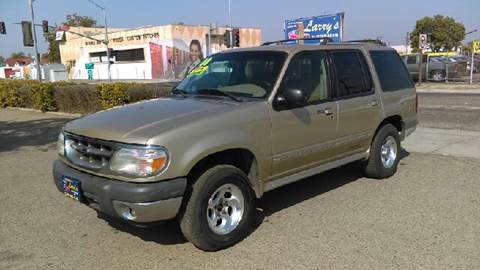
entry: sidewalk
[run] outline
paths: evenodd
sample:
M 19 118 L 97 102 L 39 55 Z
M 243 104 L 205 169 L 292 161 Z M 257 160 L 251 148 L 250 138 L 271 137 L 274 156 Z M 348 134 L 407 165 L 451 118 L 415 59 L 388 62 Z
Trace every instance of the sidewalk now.
M 479 94 L 480 96 L 480 86 L 479 88 L 467 89 L 452 89 L 442 88 L 438 87 L 440 88 L 417 88 L 417 93 L 423 93 L 442 94 Z
M 417 127 L 417 130 L 402 143 L 403 148 L 410 152 L 415 152 L 433 154 L 438 154 L 450 156 L 474 158 L 476 159 L 480 159 L 480 132 L 476 131 L 452 130 L 431 128 Z

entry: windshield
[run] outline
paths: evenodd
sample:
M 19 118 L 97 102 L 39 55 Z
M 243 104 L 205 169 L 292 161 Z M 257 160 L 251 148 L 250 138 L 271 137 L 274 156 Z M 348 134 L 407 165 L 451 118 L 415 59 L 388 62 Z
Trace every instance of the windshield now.
M 237 52 L 216 54 L 206 58 L 195 68 L 189 73 L 186 77 L 176 88 L 185 94 L 202 95 L 222 92 L 227 95 L 237 98 L 252 98 L 259 99 L 266 98 L 272 90 L 285 60 L 287 54 L 283 52 L 247 52 Z

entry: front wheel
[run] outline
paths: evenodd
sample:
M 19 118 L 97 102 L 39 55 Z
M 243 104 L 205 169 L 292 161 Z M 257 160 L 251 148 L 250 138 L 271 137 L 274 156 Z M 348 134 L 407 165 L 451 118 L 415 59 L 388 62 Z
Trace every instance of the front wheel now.
M 399 156 L 401 147 L 397 128 L 390 124 L 388 124 L 383 126 L 379 129 L 372 142 L 370 149 L 370 155 L 366 165 L 365 171 L 367 176 L 372 178 L 381 179 L 392 176 L 396 172 L 399 160 Z
M 249 184 L 248 178 L 242 171 L 235 167 L 230 165 L 219 165 L 209 169 L 201 175 L 191 187 L 191 192 L 189 197 L 185 202 L 183 215 L 180 218 L 180 226 L 183 233 L 186 238 L 197 247 L 206 251 L 213 251 L 222 249 L 233 245 L 242 240 L 248 233 L 251 228 L 254 210 L 255 198 Z

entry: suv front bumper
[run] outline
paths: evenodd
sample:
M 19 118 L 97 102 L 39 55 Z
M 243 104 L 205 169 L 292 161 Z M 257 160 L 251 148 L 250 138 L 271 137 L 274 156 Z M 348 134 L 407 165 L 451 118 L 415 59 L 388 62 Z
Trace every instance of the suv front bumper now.
M 53 166 L 53 175 L 54 181 L 59 191 L 63 193 L 62 180 L 62 175 L 80 181 L 81 193 L 80 202 L 86 204 L 92 208 L 107 215 L 136 223 L 143 223 L 154 222 L 174 218 L 177 214 L 180 208 L 187 183 L 186 178 L 180 178 L 152 183 L 136 183 L 126 182 L 100 177 L 85 173 L 70 167 L 60 160 L 55 160 Z

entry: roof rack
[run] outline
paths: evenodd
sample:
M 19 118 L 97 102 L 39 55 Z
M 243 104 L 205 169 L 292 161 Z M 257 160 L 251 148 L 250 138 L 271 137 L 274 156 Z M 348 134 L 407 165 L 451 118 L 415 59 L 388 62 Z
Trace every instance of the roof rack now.
M 342 42 L 349 43 L 368 43 L 375 44 L 379 45 L 386 46 L 386 43 L 383 41 L 379 39 L 362 39 L 358 40 L 354 40 L 344 41 Z
M 304 41 L 317 40 L 319 41 L 321 45 L 325 45 L 329 42 L 332 42 L 332 39 L 328 37 L 324 37 L 322 38 L 307 38 L 289 39 L 281 40 L 269 42 L 264 42 L 266 43 L 261 44 L 261 46 L 278 45 L 294 42 L 298 45 L 298 41 Z

